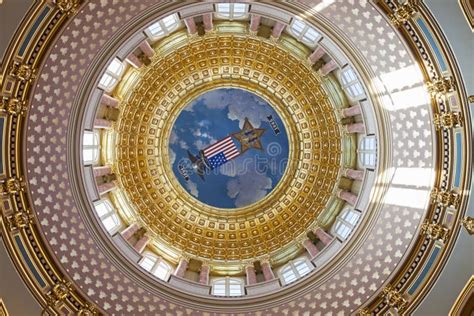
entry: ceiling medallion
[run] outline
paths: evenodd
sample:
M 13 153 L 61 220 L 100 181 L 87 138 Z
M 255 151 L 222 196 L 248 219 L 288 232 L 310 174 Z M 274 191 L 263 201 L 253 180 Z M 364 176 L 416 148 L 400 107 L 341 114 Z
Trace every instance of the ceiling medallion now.
M 276 111 L 263 99 L 243 89 L 223 88 L 206 92 L 186 106 L 179 115 L 172 129 L 169 145 L 169 156 L 173 171 L 179 182 L 187 192 L 203 203 L 211 206 L 233 210 L 240 207 L 244 207 L 259 201 L 272 191 L 282 177 L 288 163 L 289 145 L 285 127 Z
M 116 161 L 120 185 L 130 198 L 141 223 L 157 242 L 187 255 L 216 263 L 235 262 L 288 250 L 299 236 L 316 224 L 316 220 L 331 198 L 337 184 L 341 162 L 341 133 L 334 110 L 322 86 L 321 77 L 303 61 L 278 44 L 260 38 L 244 35 L 215 33 L 199 38 L 173 41 L 178 45 L 155 48 L 161 52 L 141 74 L 134 89 L 123 101 L 122 111 L 117 125 L 118 141 Z M 240 88 L 253 97 L 258 96 L 272 104 L 274 110 L 261 115 L 272 122 L 265 122 L 267 130 L 263 135 L 257 130 L 258 123 L 248 116 L 250 125 L 246 125 L 244 115 L 238 125 L 226 127 L 221 134 L 209 134 L 213 141 L 229 136 L 244 158 L 254 154 L 272 139 L 284 139 L 287 133 L 288 146 L 284 155 L 289 160 L 284 173 L 259 200 L 238 201 L 238 195 L 233 191 L 235 209 L 231 212 L 221 207 L 212 206 L 212 200 L 198 201 L 184 187 L 181 177 L 188 177 L 194 181 L 202 180 L 175 165 L 173 130 L 183 124 L 179 115 L 186 115 L 186 107 L 201 96 L 214 92 L 219 88 Z M 196 169 L 202 168 L 202 156 L 197 151 L 208 147 L 181 150 L 180 156 L 194 161 Z M 203 176 L 210 183 L 213 176 Z M 279 135 L 274 135 L 274 128 L 279 129 Z M 211 157 L 204 155 L 208 164 Z

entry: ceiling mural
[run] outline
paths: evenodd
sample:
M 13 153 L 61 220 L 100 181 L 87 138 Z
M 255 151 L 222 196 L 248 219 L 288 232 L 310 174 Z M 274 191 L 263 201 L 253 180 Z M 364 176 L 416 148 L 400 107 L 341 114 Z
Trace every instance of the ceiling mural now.
M 169 143 L 170 157 L 174 172 L 180 183 L 192 195 L 203 203 L 222 208 L 232 209 L 249 205 L 258 201 L 269 193 L 277 184 L 285 171 L 288 160 L 289 145 L 285 127 L 275 110 L 263 99 L 245 90 L 229 88 L 208 91 L 184 108 L 174 124 Z

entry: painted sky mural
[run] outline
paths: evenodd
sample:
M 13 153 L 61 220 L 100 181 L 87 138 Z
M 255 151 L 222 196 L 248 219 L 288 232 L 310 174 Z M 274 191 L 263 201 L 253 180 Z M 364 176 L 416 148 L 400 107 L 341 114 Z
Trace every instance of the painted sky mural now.
M 173 127 L 169 143 L 169 152 L 173 170 L 179 182 L 187 192 L 202 202 L 215 207 L 232 209 L 246 206 L 257 202 L 270 193 L 280 180 L 286 168 L 289 150 L 288 138 L 282 120 L 268 102 L 248 91 L 234 88 L 222 88 L 207 92 L 190 103 L 179 115 Z

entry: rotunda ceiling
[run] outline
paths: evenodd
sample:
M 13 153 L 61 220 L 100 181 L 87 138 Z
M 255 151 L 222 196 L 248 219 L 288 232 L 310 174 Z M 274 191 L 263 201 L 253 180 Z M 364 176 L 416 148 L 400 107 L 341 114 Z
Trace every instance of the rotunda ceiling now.
M 455 241 L 466 206 L 471 174 L 461 172 L 471 167 L 469 111 L 461 77 L 445 41 L 422 3 L 348 1 L 246 2 L 240 6 L 210 2 L 172 2 L 148 0 L 106 1 L 59 0 L 36 2 L 15 41 L 10 45 L 1 81 L 5 148 L 2 167 L 2 228 L 9 251 L 22 274 L 47 313 L 112 314 L 204 314 L 208 313 L 305 314 L 357 313 L 361 315 L 410 312 L 424 296 L 445 263 Z M 223 168 L 249 158 L 253 166 L 239 175 Z M 208 279 L 224 275 L 224 294 L 209 290 Z M 231 281 L 247 276 L 238 298 L 229 293 Z M 301 278 L 288 282 L 283 274 L 287 266 Z M 294 259 L 304 259 L 310 272 L 301 272 Z M 257 169 L 260 159 L 266 159 L 265 172 Z M 278 284 L 274 288 L 254 291 L 265 284 Z M 272 266 L 279 269 L 278 279 L 273 275 Z M 158 272 L 172 265 L 174 272 Z M 278 168 L 272 174 L 273 157 Z

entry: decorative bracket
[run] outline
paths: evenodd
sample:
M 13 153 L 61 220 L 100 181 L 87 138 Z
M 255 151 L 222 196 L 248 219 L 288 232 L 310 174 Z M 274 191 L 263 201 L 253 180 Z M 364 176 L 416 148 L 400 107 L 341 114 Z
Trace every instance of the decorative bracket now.
M 18 100 L 19 99 L 13 98 L 7 98 L 3 97 L 0 101 L 0 110 L 14 116 L 23 115 L 25 115 L 27 108 L 26 102 Z
M 6 218 L 7 222 L 7 226 L 8 226 L 11 232 L 22 229 L 26 227 L 31 223 L 33 219 L 33 215 L 27 210 L 22 211 L 24 212 L 16 212 Z
M 67 15 L 71 15 L 75 13 L 77 9 L 80 5 L 82 1 L 83 0 L 56 0 L 55 3 L 60 11 L 65 14 Z
M 428 83 L 427 86 L 429 92 L 434 98 L 439 97 L 455 90 L 455 83 L 453 78 L 451 77 L 441 77 L 443 78 L 436 79 Z
M 468 216 L 461 220 L 461 221 L 462 226 L 465 228 L 470 235 L 474 235 L 474 218 Z
M 400 5 L 394 12 L 393 14 L 389 16 L 391 22 L 394 26 L 399 27 L 413 17 L 418 11 L 418 5 L 419 1 L 417 0 L 407 0 L 404 4 Z
M 26 185 L 23 180 L 22 178 L 10 178 L 1 183 L 0 188 L 0 193 L 13 195 L 21 191 L 24 191 L 24 189 Z
M 31 68 L 31 66 L 25 64 L 21 64 L 17 62 L 16 61 L 10 69 L 10 74 L 11 76 L 20 80 L 23 82 L 30 82 L 35 78 L 36 78 L 35 70 Z
M 436 128 L 436 130 L 445 129 L 451 129 L 457 127 L 461 127 L 462 125 L 462 118 L 461 113 L 457 112 L 446 112 L 448 113 L 443 113 L 439 114 L 435 113 L 433 122 Z
M 460 197 L 458 193 L 451 191 L 439 190 L 435 188 L 431 193 L 431 200 L 438 205 L 445 207 L 452 207 L 457 208 L 458 206 Z
M 449 230 L 441 225 L 439 224 L 434 223 L 430 223 L 426 220 L 421 227 L 421 230 L 423 234 L 427 235 L 429 239 L 442 241 L 445 244 L 449 236 Z
M 400 313 L 404 313 L 403 312 L 406 308 L 408 303 L 406 299 L 396 290 L 390 285 L 389 285 L 382 290 L 382 295 L 386 303 L 391 307 L 395 309 Z

